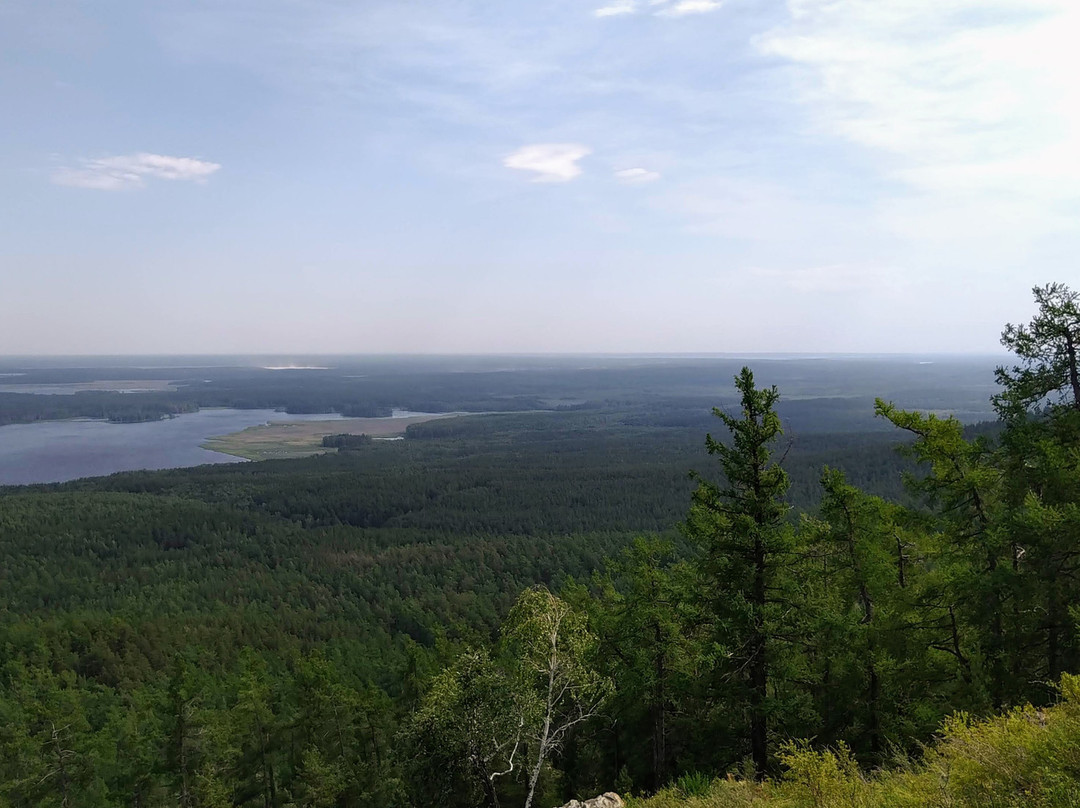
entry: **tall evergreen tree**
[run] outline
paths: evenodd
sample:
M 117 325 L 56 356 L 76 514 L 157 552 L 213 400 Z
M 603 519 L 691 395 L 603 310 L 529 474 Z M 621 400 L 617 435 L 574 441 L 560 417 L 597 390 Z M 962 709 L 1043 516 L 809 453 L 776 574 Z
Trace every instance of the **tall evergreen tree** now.
M 963 706 L 968 709 L 999 708 L 1008 702 L 1007 646 L 1017 627 L 1007 625 L 1006 614 L 1015 582 L 1008 563 L 1008 543 L 1000 529 L 1001 473 L 993 445 L 983 436 L 968 441 L 959 419 L 902 410 L 878 399 L 875 412 L 916 438 L 904 450 L 926 470 L 921 476 L 909 475 L 908 484 L 933 507 L 934 516 L 930 529 L 934 532 L 933 573 L 922 593 L 921 609 L 925 620 L 936 624 L 940 635 L 929 643 L 931 649 L 953 656 L 955 674 L 966 683 Z
M 673 542 L 656 539 L 639 539 L 608 565 L 607 575 L 597 581 L 598 596 L 593 598 L 581 593 L 600 641 L 599 661 L 616 686 L 607 709 L 612 716 L 613 733 L 626 738 L 627 743 L 613 742 L 621 754 L 610 777 L 614 778 L 625 764 L 631 777 L 655 791 L 670 778 L 675 760 L 692 756 L 689 727 L 684 724 L 695 719 L 686 703 L 690 683 L 694 681 L 700 655 L 697 631 L 700 620 L 694 597 L 696 578 L 692 565 L 678 559 Z M 646 736 L 651 742 L 646 745 L 637 740 Z
M 911 726 L 927 708 L 928 683 L 935 675 L 927 669 L 920 616 L 915 606 L 922 583 L 921 570 L 913 558 L 920 549 L 900 507 L 863 492 L 848 483 L 841 471 L 826 468 L 822 476 L 823 500 L 816 518 L 805 517 L 800 529 L 800 545 L 807 556 L 807 628 L 820 725 L 815 737 L 827 743 L 845 742 L 861 759 L 878 766 L 892 747 L 902 746 L 911 734 Z M 939 716 L 935 713 L 930 725 L 918 727 L 923 732 L 932 731 Z
M 1005 425 L 1001 443 L 1000 462 L 1004 477 L 1005 514 L 1002 521 L 1011 549 L 1011 566 L 1019 582 L 1017 614 L 1024 615 L 1026 642 L 1013 649 L 1014 664 L 1025 682 L 1051 682 L 1080 662 L 1074 619 L 1068 611 L 1080 595 L 1080 357 L 1080 294 L 1056 283 L 1032 289 L 1039 310 L 1029 324 L 1005 326 L 1001 340 L 1021 361 L 1012 368 L 999 367 L 996 375 L 1003 388 L 993 401 Z M 1051 695 L 1044 685 L 1039 693 L 1026 688 L 1023 697 L 1045 699 Z
M 700 477 L 685 527 L 687 535 L 701 545 L 706 598 L 713 616 L 720 688 L 730 694 L 737 694 L 747 720 L 750 756 L 757 776 L 762 778 L 770 765 L 770 719 L 782 710 L 771 677 L 787 640 L 782 625 L 788 612 L 780 585 L 784 565 L 791 560 L 793 534 L 784 497 L 789 486 L 788 476 L 774 457 L 774 448 L 783 430 L 774 406 L 780 397 L 775 387 L 757 389 L 752 371 L 745 366 L 734 380 L 740 396 L 741 414 L 737 417 L 715 407 L 713 411 L 729 432 L 730 443 L 706 436 L 707 451 L 718 458 L 723 479 L 716 483 Z

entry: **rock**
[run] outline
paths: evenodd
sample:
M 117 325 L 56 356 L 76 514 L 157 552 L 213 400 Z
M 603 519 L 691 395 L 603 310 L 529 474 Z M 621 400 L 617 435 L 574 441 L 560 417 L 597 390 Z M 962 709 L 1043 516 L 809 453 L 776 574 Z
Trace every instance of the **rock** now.
M 576 800 L 572 800 L 560 808 L 624 808 L 625 804 L 621 797 L 617 794 L 613 792 L 608 792 L 601 795 L 583 802 Z

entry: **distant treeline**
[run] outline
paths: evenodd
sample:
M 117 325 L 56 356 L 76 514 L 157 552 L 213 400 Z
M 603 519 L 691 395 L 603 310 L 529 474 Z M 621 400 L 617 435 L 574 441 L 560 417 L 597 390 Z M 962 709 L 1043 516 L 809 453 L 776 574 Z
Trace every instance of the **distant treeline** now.
M 527 367 L 490 372 L 437 370 L 438 362 L 418 363 L 399 358 L 380 361 L 344 360 L 339 367 L 323 370 L 271 370 L 249 367 L 215 367 L 167 379 L 176 391 L 145 393 L 86 392 L 73 395 L 0 394 L 0 424 L 66 417 L 88 417 L 118 420 L 152 419 L 204 407 L 277 410 L 295 414 L 336 413 L 352 417 L 388 417 L 394 408 L 423 412 L 521 412 L 541 410 L 619 413 L 625 425 L 707 428 L 711 406 L 732 404 L 736 398 L 729 379 L 739 366 L 734 360 L 589 361 L 589 367 L 574 367 L 573 359 L 556 359 Z M 768 375 L 792 396 L 781 405 L 781 413 L 794 432 L 868 431 L 886 429 L 872 414 L 873 397 L 883 395 L 902 405 L 959 412 L 966 421 L 988 416 L 992 377 L 989 369 L 971 361 L 950 366 L 889 360 L 770 361 Z M 21 369 L 5 381 L 30 385 L 65 384 L 118 378 L 149 379 L 173 374 L 167 369 L 105 367 L 87 368 Z
M 130 393 L 85 391 L 69 395 L 34 395 L 15 393 L 0 393 L 0 426 L 12 423 L 29 423 L 34 421 L 79 418 L 103 419 L 118 423 L 152 421 L 179 414 L 198 411 L 198 404 L 172 393 Z
M 326 435 L 322 438 L 321 445 L 326 448 L 334 448 L 339 450 L 353 450 L 362 448 L 372 444 L 373 438 L 367 434 L 343 434 Z

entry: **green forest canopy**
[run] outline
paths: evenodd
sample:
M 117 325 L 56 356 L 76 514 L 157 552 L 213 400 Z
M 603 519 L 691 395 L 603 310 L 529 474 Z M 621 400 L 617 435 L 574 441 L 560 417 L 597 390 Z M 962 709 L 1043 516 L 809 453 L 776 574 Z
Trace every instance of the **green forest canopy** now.
M 1073 700 L 1054 707 L 1077 667 L 1076 603 L 1080 513 L 1080 408 L 1074 384 L 1080 319 L 1073 292 L 1053 284 L 1037 290 L 1038 318 L 1003 334 L 1018 363 L 999 372 L 998 427 L 971 431 L 952 418 L 904 410 L 879 400 L 876 414 L 908 437 L 906 466 L 876 441 L 850 435 L 788 450 L 776 410 L 779 391 L 759 387 L 748 368 L 737 377 L 740 406 L 721 410 L 694 483 L 686 480 L 686 449 L 662 448 L 685 433 L 613 432 L 588 414 L 477 420 L 477 426 L 428 426 L 397 447 L 365 445 L 343 455 L 300 461 L 125 475 L 0 493 L 0 806 L 299 806 L 551 804 L 612 789 L 644 793 L 675 783 L 654 805 L 699 798 L 712 805 L 803 799 L 807 805 L 885 804 L 904 788 L 931 804 L 982 805 L 989 788 L 1001 804 L 1063 805 L 1078 783 Z M 956 766 L 964 744 L 998 755 L 1002 765 L 960 770 L 948 789 L 929 796 L 943 765 Z M 988 716 L 1032 705 L 987 725 L 954 718 L 940 747 L 922 752 L 949 715 Z M 858 772 L 922 757 L 910 773 L 865 780 Z M 741 774 L 734 784 L 709 783 L 729 771 Z M 890 482 L 909 469 L 906 494 Z

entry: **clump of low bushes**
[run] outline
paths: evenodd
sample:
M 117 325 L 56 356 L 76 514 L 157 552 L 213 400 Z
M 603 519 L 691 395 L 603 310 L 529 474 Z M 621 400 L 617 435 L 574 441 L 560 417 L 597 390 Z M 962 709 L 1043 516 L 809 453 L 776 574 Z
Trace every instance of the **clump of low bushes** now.
M 976 720 L 961 713 L 950 718 L 919 761 L 903 761 L 890 769 L 868 774 L 862 772 L 847 747 L 818 749 L 808 742 L 795 742 L 785 745 L 781 757 L 785 771 L 781 778 L 760 783 L 732 776 L 712 781 L 706 788 L 695 776 L 692 789 L 680 781 L 650 798 L 629 800 L 629 808 L 1074 808 L 1080 804 L 1080 676 L 1065 676 L 1061 683 L 1061 702 L 1049 708 L 1022 707 L 988 719 Z

